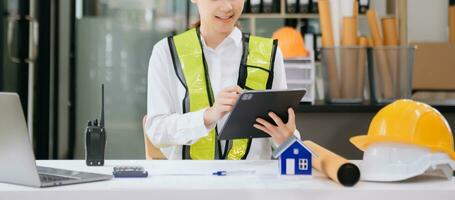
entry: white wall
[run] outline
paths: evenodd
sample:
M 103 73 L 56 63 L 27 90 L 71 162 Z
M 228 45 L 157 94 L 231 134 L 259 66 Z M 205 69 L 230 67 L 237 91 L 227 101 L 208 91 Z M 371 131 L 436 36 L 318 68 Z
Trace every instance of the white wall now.
M 408 39 L 410 42 L 415 41 L 448 42 L 448 0 L 408 0 Z

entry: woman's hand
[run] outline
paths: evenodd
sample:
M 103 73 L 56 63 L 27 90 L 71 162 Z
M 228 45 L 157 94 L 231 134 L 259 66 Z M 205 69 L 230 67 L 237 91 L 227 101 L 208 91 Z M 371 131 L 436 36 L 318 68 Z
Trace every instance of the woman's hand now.
M 232 87 L 227 87 L 221 90 L 215 98 L 215 101 L 212 107 L 208 108 L 204 113 L 204 123 L 206 127 L 211 127 L 220 119 L 225 115 L 230 112 L 231 112 L 238 98 L 240 93 L 243 90 L 238 86 L 230 86 Z
M 288 121 L 285 125 L 284 123 L 275 113 L 271 112 L 270 111 L 269 115 L 274 121 L 277 125 L 277 126 L 273 125 L 265 120 L 257 117 L 256 121 L 257 123 L 253 125 L 256 128 L 263 131 L 271 136 L 274 141 L 279 145 L 280 145 L 286 140 L 294 133 L 296 129 L 295 120 L 295 114 L 292 108 L 288 108 Z

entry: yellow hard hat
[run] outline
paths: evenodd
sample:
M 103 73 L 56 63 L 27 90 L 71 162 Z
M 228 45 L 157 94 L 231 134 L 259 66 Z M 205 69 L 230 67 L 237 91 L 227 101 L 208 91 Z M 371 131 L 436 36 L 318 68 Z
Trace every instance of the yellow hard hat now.
M 382 108 L 375 116 L 369 126 L 368 134 L 366 135 L 352 137 L 350 140 L 356 147 L 363 151 L 365 151 L 370 144 L 381 142 L 393 142 L 416 145 L 422 147 L 424 147 L 436 152 L 442 152 L 447 153 L 454 161 L 455 159 L 454 144 L 453 137 L 450 127 L 445 118 L 435 109 L 429 105 L 411 100 L 401 99 L 403 100 L 398 100 Z
M 305 57 L 309 56 L 307 51 L 304 47 L 304 41 L 302 36 L 295 28 L 287 27 L 283 27 L 274 32 L 274 33 L 272 37 L 273 39 L 277 39 L 279 47 L 281 50 L 285 59 L 299 57 Z

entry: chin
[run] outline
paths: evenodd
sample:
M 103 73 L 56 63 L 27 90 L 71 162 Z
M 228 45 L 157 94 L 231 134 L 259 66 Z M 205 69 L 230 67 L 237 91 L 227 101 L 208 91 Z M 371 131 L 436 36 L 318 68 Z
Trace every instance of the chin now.
M 232 25 L 225 25 L 216 29 L 218 30 L 216 31 L 223 33 L 231 33 L 234 28 L 234 26 Z
M 226 23 L 222 23 L 220 24 L 216 24 L 218 25 L 214 27 L 217 32 L 226 33 L 231 33 L 235 26 L 235 23 L 231 23 L 227 24 Z

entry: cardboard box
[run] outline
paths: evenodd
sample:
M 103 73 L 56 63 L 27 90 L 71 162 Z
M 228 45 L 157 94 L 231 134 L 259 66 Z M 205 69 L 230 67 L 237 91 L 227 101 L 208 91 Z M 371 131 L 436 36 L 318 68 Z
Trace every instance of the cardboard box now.
M 455 44 L 445 43 L 411 43 L 417 46 L 415 53 L 414 65 L 413 70 L 413 90 L 455 90 Z

